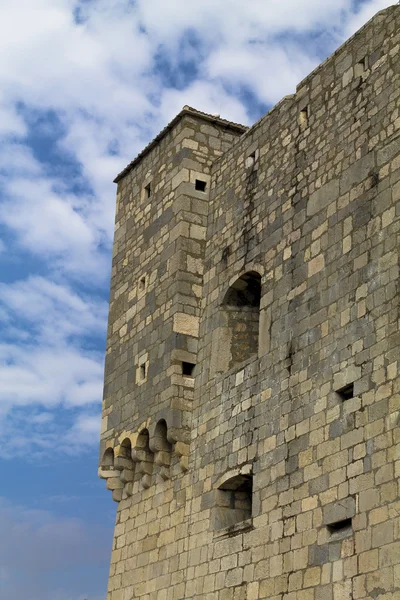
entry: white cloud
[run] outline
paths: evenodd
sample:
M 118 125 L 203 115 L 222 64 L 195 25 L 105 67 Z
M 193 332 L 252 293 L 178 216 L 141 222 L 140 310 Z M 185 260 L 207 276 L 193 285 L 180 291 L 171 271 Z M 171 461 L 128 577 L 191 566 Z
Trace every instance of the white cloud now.
M 242 103 L 233 96 L 228 94 L 220 83 L 213 83 L 202 80 L 195 82 L 186 88 L 185 93 L 186 105 L 198 107 L 200 105 L 205 112 L 214 113 L 220 113 L 223 117 L 228 113 L 233 121 L 240 123 L 244 123 L 248 122 L 248 117 Z M 178 113 L 182 108 L 182 93 L 176 89 L 171 89 L 164 92 L 161 107 L 162 112 L 174 114 Z
M 175 40 L 186 29 L 191 28 L 201 31 L 203 38 L 215 41 L 215 34 L 220 35 L 217 39 L 224 43 L 235 39 L 240 42 L 283 31 L 309 31 L 319 25 L 325 24 L 331 26 L 340 22 L 341 12 L 350 9 L 351 3 L 347 0 L 327 0 L 323 3 L 318 0 L 310 0 L 303 2 L 296 0 L 254 0 L 250 3 L 244 3 L 239 0 L 222 0 L 216 4 L 213 0 L 206 0 L 188 3 L 183 0 L 170 0 L 167 4 L 161 0 L 139 0 L 138 7 L 140 18 L 152 37 L 175 45 Z
M 80 295 L 66 285 L 40 277 L 31 277 L 26 280 L 0 285 L 0 317 L 3 322 L 3 341 L 0 345 L 0 437 L 4 444 L 11 442 L 14 453 L 25 454 L 29 445 L 31 453 L 40 452 L 55 445 L 59 451 L 72 453 L 82 446 L 90 446 L 98 438 L 99 420 L 99 408 L 102 396 L 103 362 L 103 352 L 90 349 L 96 340 L 104 340 L 107 306 L 105 301 Z M 24 440 L 23 433 L 28 427 L 30 435 Z
M 93 296 L 89 297 L 79 294 L 67 285 L 38 276 L 31 276 L 26 279 L 9 284 L 0 284 L 0 304 L 8 316 L 8 322 L 15 321 L 29 323 L 29 329 L 34 331 L 36 337 L 47 343 L 50 347 L 71 336 L 89 334 L 93 336 L 103 335 L 108 307 L 107 303 Z
M 253 92 L 257 98 L 270 105 L 275 104 L 287 94 L 295 92 L 296 86 L 305 74 L 312 71 L 318 64 L 316 57 L 309 57 L 305 55 L 293 43 L 287 48 L 279 47 L 275 44 L 263 44 L 249 44 L 244 47 L 222 47 L 211 55 L 208 62 L 208 71 L 211 77 L 222 80 L 228 85 L 245 86 Z M 297 61 L 293 61 L 293 54 L 298 55 Z M 275 75 L 279 73 L 279 78 Z
M 348 38 L 364 25 L 367 22 L 378 12 L 388 7 L 388 6 L 396 4 L 396 2 L 385 0 L 370 0 L 363 3 L 358 11 L 349 15 L 349 17 L 344 26 L 343 31 L 344 38 Z
M 32 177 L 40 174 L 41 169 L 37 161 L 33 158 L 31 150 L 27 146 L 13 139 L 11 140 L 6 140 L 0 147 L 0 173 L 3 173 L 3 183 L 5 178 L 6 178 L 13 182 L 15 176 L 20 176 L 21 172 L 26 177 Z
M 55 416 L 50 413 L 46 412 L 41 413 L 31 417 L 30 422 L 36 424 L 42 424 L 47 423 L 51 421 L 53 421 L 54 417 Z
M 0 393 L 1 413 L 14 407 L 35 404 L 48 408 L 60 405 L 71 407 L 76 406 L 84 406 L 101 402 L 103 369 L 100 361 L 96 360 L 78 349 L 74 351 L 71 347 L 56 346 L 36 348 L 30 345 L 17 347 L 12 345 L 0 344 L 0 379 L 2 383 Z
M 65 184 L 45 175 L 41 166 L 28 148 L 19 143 L 5 143 L 0 155 L 4 160 L 0 169 L 5 172 L 0 181 L 2 185 L 2 203 L 0 207 L 0 220 L 19 236 L 20 245 L 36 255 L 48 260 L 50 254 L 53 259 L 47 263 L 51 270 L 61 269 L 77 276 L 90 273 L 93 281 L 103 281 L 108 278 L 109 260 L 98 248 L 100 242 L 104 240 L 105 233 L 91 224 L 88 215 L 91 209 L 92 198 L 72 194 L 66 189 Z
M 0 442 L 3 449 L 2 458 L 12 458 L 16 456 L 31 457 L 47 455 L 54 459 L 60 454 L 82 454 L 83 450 L 97 444 L 99 437 L 103 371 L 102 356 L 98 355 L 91 356 L 81 349 L 73 349 L 67 346 L 37 348 L 31 345 L 16 346 L 0 344 L 0 379 L 2 383 L 0 390 Z
M 100 431 L 100 415 L 80 414 L 73 426 L 67 433 L 64 442 L 72 444 L 73 447 L 77 446 L 86 445 L 97 444 L 99 439 Z

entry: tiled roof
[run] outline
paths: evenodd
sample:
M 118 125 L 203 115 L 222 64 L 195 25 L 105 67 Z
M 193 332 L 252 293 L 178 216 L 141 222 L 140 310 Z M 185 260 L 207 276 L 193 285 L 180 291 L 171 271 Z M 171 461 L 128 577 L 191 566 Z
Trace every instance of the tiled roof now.
M 197 110 L 189 106 L 185 105 L 183 108 L 165 128 L 140 152 L 133 161 L 130 162 L 117 176 L 114 180 L 114 183 L 118 183 L 145 155 L 149 153 L 152 148 L 156 146 L 159 141 L 176 125 L 183 116 L 188 115 L 198 117 L 204 120 L 221 126 L 225 128 L 233 130 L 240 133 L 244 133 L 248 128 L 247 126 L 241 125 L 222 118 L 219 116 L 206 113 Z

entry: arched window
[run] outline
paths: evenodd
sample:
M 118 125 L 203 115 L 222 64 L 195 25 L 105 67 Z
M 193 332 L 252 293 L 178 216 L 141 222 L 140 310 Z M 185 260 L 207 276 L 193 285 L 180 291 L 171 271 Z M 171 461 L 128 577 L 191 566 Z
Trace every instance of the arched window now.
M 137 451 L 150 452 L 149 445 L 149 433 L 147 429 L 143 429 L 139 434 L 137 438 L 136 445 L 135 447 Z
M 104 470 L 111 470 L 114 466 L 114 452 L 112 448 L 107 448 L 109 449 L 106 449 L 103 455 L 101 463 L 101 468 Z
M 149 433 L 147 429 L 143 429 L 140 433 L 137 438 L 135 447 L 132 452 L 132 457 L 134 461 L 138 463 L 137 471 L 141 477 L 142 485 L 146 490 L 150 486 L 153 467 L 154 456 L 149 445 Z
M 154 436 L 154 450 L 157 452 L 161 451 L 166 452 L 172 452 L 172 446 L 167 438 L 167 433 L 168 431 L 166 421 L 162 418 L 157 424 L 155 429 Z
M 243 475 L 239 474 L 225 481 L 216 491 L 216 498 L 214 510 L 214 525 L 215 529 L 223 529 L 228 527 L 232 527 L 244 521 L 246 521 L 252 517 L 252 494 L 253 482 L 252 475 Z
M 239 364 L 258 353 L 259 328 L 261 289 L 261 276 L 257 273 L 252 271 L 244 274 L 231 285 L 226 294 L 223 303 L 223 326 L 225 330 L 224 343 L 228 355 L 225 359 L 225 364 L 227 364 L 229 369 Z
M 118 456 L 121 457 L 128 459 L 131 459 L 131 450 L 132 450 L 131 446 L 131 442 L 129 438 L 125 438 L 121 444 L 120 447 Z
M 157 424 L 154 433 L 154 442 L 152 447 L 155 453 L 155 463 L 159 468 L 159 474 L 163 480 L 167 480 L 169 477 L 169 467 L 171 463 L 172 452 L 173 448 L 172 444 L 168 441 L 167 436 L 168 430 L 166 421 L 162 418 Z
M 122 442 L 118 450 L 118 454 L 115 458 L 114 464 L 115 468 L 121 471 L 120 476 L 121 481 L 125 484 L 133 481 L 134 473 L 134 464 L 132 458 L 132 451 L 131 442 L 129 438 L 125 438 Z

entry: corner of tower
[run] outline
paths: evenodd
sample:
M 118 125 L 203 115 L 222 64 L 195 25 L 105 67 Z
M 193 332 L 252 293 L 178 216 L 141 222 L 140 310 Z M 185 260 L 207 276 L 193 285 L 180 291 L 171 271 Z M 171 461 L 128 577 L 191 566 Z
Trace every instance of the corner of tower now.
M 197 362 L 200 310 L 203 285 L 204 258 L 211 187 L 211 168 L 214 161 L 232 146 L 235 140 L 246 131 L 245 127 L 186 106 L 114 180 L 118 184 L 103 402 L 99 475 L 107 480 L 107 484 L 117 502 L 126 496 L 136 479 L 148 487 L 157 473 L 164 477 L 166 464 L 172 462 L 165 453 L 172 452 L 178 459 L 182 472 L 187 466 L 192 404 Z

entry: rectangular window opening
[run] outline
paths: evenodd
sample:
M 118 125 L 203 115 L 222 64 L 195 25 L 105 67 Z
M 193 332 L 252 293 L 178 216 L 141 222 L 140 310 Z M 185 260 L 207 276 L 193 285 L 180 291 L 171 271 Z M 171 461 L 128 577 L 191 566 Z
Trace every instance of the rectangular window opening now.
M 139 368 L 140 380 L 143 381 L 146 379 L 146 365 L 145 363 L 139 366 Z
M 198 191 L 205 192 L 206 190 L 206 181 L 200 180 L 201 179 L 196 179 L 195 182 L 195 189 Z
M 151 185 L 149 182 L 149 184 L 145 186 L 144 191 L 145 189 L 145 195 L 146 199 L 150 198 L 151 196 Z
M 364 58 L 357 63 L 356 62 L 355 69 L 355 76 L 358 77 L 362 76 L 367 70 L 368 68 L 368 58 L 366 55 Z
M 343 401 L 348 400 L 354 397 L 354 383 L 351 383 L 347 385 L 336 391 L 336 392 Z
M 182 362 L 182 375 L 188 377 L 194 377 L 194 372 L 195 364 L 183 361 Z
M 333 534 L 339 532 L 346 532 L 352 530 L 352 520 L 353 519 L 349 518 L 338 522 L 328 525 L 327 528 L 330 534 Z

